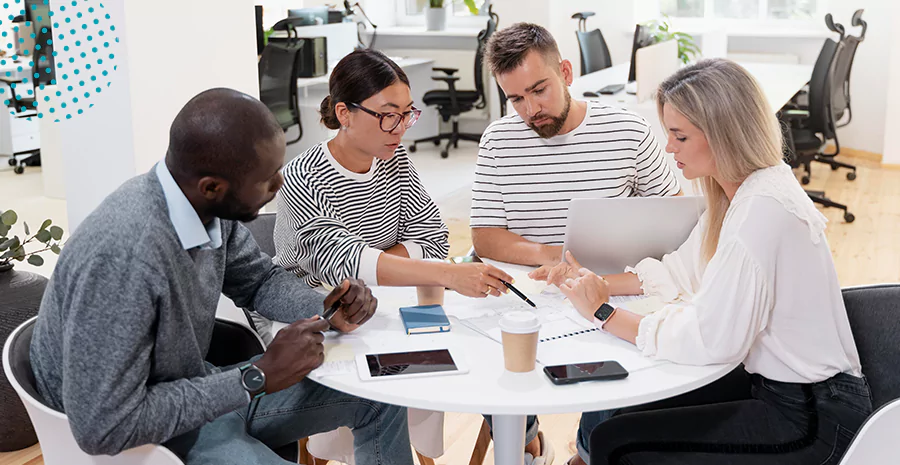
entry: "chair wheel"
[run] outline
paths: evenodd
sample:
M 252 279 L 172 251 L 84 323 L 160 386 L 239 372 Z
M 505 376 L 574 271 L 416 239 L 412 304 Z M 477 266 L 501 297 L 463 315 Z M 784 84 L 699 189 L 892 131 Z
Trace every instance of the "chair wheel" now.
M 856 172 L 852 171 L 847 173 L 846 178 L 851 181 L 855 180 L 857 176 L 856 177 Z
M 839 167 L 837 166 L 832 165 L 831 168 L 832 171 L 837 171 Z
M 855 221 L 855 217 L 852 213 L 846 212 L 844 215 L 844 219 L 846 223 L 851 223 Z
M 24 172 L 24 166 L 15 166 L 13 170 L 15 174 L 23 174 Z
M 804 185 L 806 185 L 810 183 L 810 178 L 808 175 L 804 175 L 801 179 L 801 183 Z
M 414 153 L 416 152 L 417 148 L 415 144 L 408 146 L 408 148 L 409 152 Z
M 16 166 L 16 162 L 15 158 L 10 158 L 8 161 L 9 166 Z
M 449 150 L 446 149 L 441 151 L 441 158 L 445 158 L 445 159 L 449 157 Z
M 441 142 L 440 140 L 436 140 L 432 141 L 435 146 L 439 146 Z

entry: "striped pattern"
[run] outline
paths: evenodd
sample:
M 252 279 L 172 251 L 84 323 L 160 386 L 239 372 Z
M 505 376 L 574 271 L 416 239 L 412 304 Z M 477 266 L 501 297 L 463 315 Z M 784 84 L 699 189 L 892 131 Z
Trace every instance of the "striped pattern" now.
M 314 287 L 324 282 L 334 287 L 348 277 L 360 278 L 360 258 L 367 249 L 385 250 L 402 242 L 409 248 L 416 245 L 422 250 L 410 251 L 410 256 L 419 255 L 423 258 L 445 258 L 449 249 L 448 230 L 442 220 L 438 209 L 424 188 L 403 146 L 398 147 L 393 158 L 387 161 L 375 160 L 369 173 L 361 175 L 351 173 L 342 168 L 327 150 L 327 143 L 319 143 L 288 163 L 282 170 L 286 182 L 277 195 L 277 216 L 275 230 L 276 262 Z
M 665 159 L 665 154 L 645 120 L 633 113 L 590 101 L 585 119 L 579 127 L 567 134 L 543 140 L 517 115 L 510 115 L 491 124 L 482 137 L 476 170 L 470 224 L 472 228 L 494 227 L 507 229 L 531 241 L 551 245 L 563 245 L 568 205 L 572 198 L 598 197 L 654 196 L 673 195 L 680 191 L 679 184 Z

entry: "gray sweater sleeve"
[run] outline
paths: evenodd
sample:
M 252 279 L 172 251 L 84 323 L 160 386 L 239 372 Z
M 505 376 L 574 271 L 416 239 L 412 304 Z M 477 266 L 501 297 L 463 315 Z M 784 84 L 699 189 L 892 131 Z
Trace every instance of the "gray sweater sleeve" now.
M 238 306 L 255 311 L 267 318 L 281 322 L 290 323 L 303 318 L 309 318 L 323 312 L 324 296 L 312 289 L 295 275 L 274 264 L 270 257 L 262 253 L 248 229 L 242 223 L 234 221 L 222 224 L 231 224 L 231 230 L 227 240 L 227 257 L 223 293 Z
M 162 443 L 173 437 L 192 430 L 224 414 L 247 404 L 247 395 L 241 386 L 238 369 L 199 377 L 161 382 L 148 386 L 157 320 L 157 301 L 168 298 L 167 287 L 160 274 L 134 256 L 124 261 L 123 257 L 100 254 L 89 258 L 74 271 L 65 304 L 68 308 L 63 336 L 63 373 L 62 398 L 75 441 L 88 454 L 116 454 L 125 449 L 151 443 Z

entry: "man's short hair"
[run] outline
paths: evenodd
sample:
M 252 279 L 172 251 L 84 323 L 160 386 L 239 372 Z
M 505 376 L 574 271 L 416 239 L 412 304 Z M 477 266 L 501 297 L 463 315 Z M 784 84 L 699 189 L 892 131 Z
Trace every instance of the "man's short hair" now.
M 529 52 L 534 51 L 540 53 L 551 63 L 560 59 L 560 54 L 557 43 L 548 30 L 540 25 L 522 22 L 514 24 L 495 33 L 489 41 L 486 47 L 485 62 L 494 76 L 507 73 L 515 69 L 522 63 Z

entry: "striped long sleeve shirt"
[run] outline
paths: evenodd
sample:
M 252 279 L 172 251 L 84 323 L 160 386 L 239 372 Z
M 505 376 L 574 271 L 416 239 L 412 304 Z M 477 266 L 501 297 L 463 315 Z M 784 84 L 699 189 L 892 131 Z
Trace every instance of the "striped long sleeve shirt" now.
M 585 118 L 577 128 L 566 134 L 542 139 L 515 113 L 492 123 L 482 136 L 476 169 L 470 222 L 471 228 L 504 228 L 531 241 L 551 245 L 563 245 L 569 201 L 574 198 L 597 197 L 660 196 L 674 195 L 680 191 L 679 183 L 668 163 L 665 154 L 646 121 L 634 113 L 589 101 Z
M 449 250 L 448 229 L 441 219 L 439 210 L 425 190 L 414 167 L 402 145 L 395 150 L 395 156 L 387 161 L 375 159 L 368 172 L 360 174 L 346 170 L 330 153 L 326 141 L 311 148 L 287 164 L 282 171 L 286 182 L 277 195 L 277 214 L 275 230 L 276 262 L 302 279 L 312 287 L 324 283 L 337 287 L 345 278 L 360 278 L 370 285 L 377 285 L 377 261 L 381 252 L 401 243 L 413 259 L 445 258 Z

